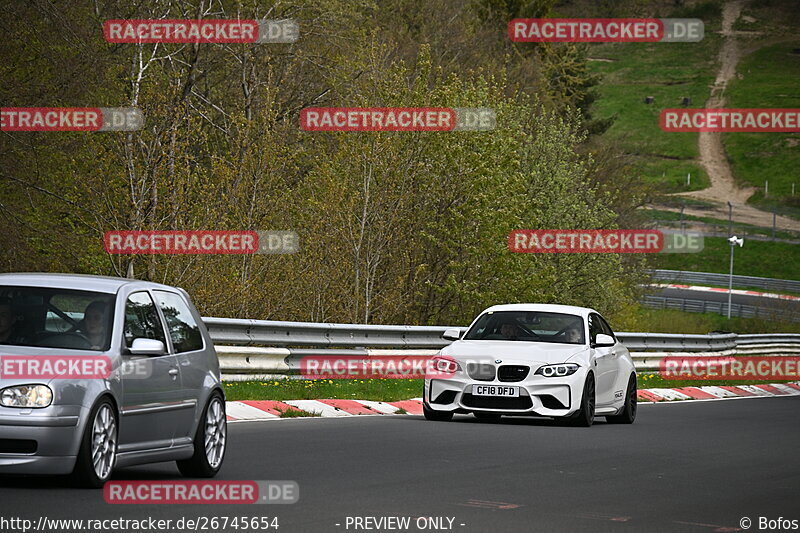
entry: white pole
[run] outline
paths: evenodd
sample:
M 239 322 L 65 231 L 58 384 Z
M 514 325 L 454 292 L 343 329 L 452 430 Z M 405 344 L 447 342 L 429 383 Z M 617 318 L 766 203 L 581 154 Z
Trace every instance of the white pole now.
M 687 173 L 687 186 L 690 185 L 691 173 Z
M 727 315 L 727 319 L 730 320 L 731 316 L 731 308 L 732 286 L 733 267 L 734 253 L 734 249 L 735 245 L 732 241 L 730 244 L 731 248 L 730 257 L 730 264 L 729 285 L 728 300 Z
M 765 180 L 765 190 L 764 197 L 766 198 L 768 195 L 768 180 Z

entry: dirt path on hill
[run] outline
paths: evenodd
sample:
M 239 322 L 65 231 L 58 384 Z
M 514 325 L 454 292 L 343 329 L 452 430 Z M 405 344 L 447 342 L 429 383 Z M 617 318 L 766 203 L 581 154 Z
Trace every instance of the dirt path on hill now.
M 755 187 L 739 187 L 735 182 L 721 139 L 720 132 L 700 132 L 698 138 L 699 162 L 708 175 L 711 183 L 710 187 L 699 191 L 676 193 L 670 196 L 691 198 L 713 203 L 714 207 L 704 208 L 687 206 L 684 212 L 691 215 L 727 219 L 728 215 L 727 201 L 733 204 L 733 220 L 737 222 L 769 227 L 773 225 L 773 214 L 756 208 L 746 204 L 747 200 L 755 191 Z M 721 108 L 725 106 L 725 89 L 736 74 L 736 67 L 742 54 L 733 27 L 741 12 L 746 0 L 732 0 L 724 5 L 722 16 L 722 33 L 724 40 L 719 53 L 719 69 L 709 98 L 704 108 Z M 779 229 L 800 230 L 800 221 L 778 215 L 776 225 Z M 654 208 L 679 212 L 678 208 L 654 205 Z

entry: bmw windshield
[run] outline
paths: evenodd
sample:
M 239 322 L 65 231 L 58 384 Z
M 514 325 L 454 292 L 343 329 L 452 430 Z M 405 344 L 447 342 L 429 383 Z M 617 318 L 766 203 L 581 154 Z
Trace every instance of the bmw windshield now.
M 490 311 L 480 317 L 464 336 L 464 340 L 495 340 L 540 342 L 570 344 L 585 344 L 584 322 L 582 316 L 560 313 L 533 311 Z

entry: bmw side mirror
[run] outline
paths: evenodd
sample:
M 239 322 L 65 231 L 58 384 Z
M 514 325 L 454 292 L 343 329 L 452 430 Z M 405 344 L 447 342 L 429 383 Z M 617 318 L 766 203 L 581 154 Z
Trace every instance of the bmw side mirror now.
M 129 350 L 132 355 L 137 355 L 154 356 L 166 354 L 166 348 L 163 342 L 159 340 L 142 338 L 137 338 L 133 340 L 132 345 Z
M 605 334 L 597 334 L 593 347 L 597 348 L 598 347 L 609 347 L 615 344 L 614 338 L 612 336 Z
M 450 328 L 445 330 L 442 336 L 443 339 L 453 341 L 459 340 L 461 335 L 459 329 L 455 328 Z

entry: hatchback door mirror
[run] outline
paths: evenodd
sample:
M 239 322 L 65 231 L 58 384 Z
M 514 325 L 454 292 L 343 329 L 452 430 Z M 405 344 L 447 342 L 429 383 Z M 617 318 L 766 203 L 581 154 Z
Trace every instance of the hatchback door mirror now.
M 605 334 L 597 334 L 596 339 L 593 345 L 595 347 L 609 347 L 614 345 L 615 341 L 613 337 L 609 335 Z
M 166 352 L 166 347 L 162 341 L 154 339 L 140 338 L 133 339 L 133 342 L 129 352 L 133 355 L 143 355 L 147 356 L 164 355 Z
M 443 339 L 448 340 L 455 341 L 460 339 L 460 333 L 459 329 L 455 328 L 450 328 L 445 330 L 442 336 Z

